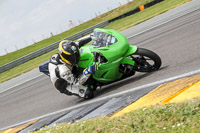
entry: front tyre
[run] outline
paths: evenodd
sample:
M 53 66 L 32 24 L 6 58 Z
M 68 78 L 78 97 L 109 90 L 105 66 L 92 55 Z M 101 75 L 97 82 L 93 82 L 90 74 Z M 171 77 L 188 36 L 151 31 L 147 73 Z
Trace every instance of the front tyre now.
M 142 48 L 138 48 L 138 49 L 135 54 L 130 55 L 130 57 L 134 62 L 135 60 L 135 64 L 133 69 L 136 71 L 143 72 L 151 72 L 157 70 L 161 67 L 162 61 L 161 63 L 161 58 L 155 53 L 154 52 L 147 49 Z

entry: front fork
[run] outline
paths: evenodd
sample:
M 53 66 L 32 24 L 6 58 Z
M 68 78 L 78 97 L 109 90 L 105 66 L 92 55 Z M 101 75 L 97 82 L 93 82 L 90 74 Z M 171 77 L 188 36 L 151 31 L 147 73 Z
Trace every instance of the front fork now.
M 119 67 L 119 71 L 125 75 L 131 75 L 135 73 L 133 70 L 133 68 L 135 65 L 135 61 L 128 57 L 130 56 L 136 52 L 138 48 L 136 47 L 138 46 L 130 46 L 125 55 L 124 56 L 123 61 L 122 59 L 121 63 Z

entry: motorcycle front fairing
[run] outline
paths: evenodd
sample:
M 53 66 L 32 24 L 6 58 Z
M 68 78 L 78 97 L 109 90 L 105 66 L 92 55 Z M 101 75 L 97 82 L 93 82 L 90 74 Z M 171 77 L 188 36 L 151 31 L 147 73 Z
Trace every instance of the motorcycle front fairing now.
M 80 48 L 80 59 L 78 63 L 78 66 L 82 68 L 86 68 L 93 64 L 93 60 L 94 56 L 91 52 L 90 49 L 91 46 L 92 48 L 92 45 L 86 45 L 88 46 L 84 46 Z
M 111 82 L 117 80 L 121 78 L 123 74 L 119 72 L 119 65 L 122 63 L 134 65 L 134 62 L 126 57 L 124 57 L 129 49 L 130 48 L 129 43 L 126 37 L 120 33 L 116 31 L 112 30 L 99 29 L 95 29 L 93 38 L 92 43 L 91 45 L 85 46 L 80 49 L 81 57 L 82 62 L 78 64 L 83 64 L 79 67 L 84 67 L 88 65 L 90 65 L 96 63 L 92 61 L 92 58 L 94 58 L 94 56 L 92 56 L 92 53 L 100 53 L 102 57 L 100 58 L 105 58 L 105 61 L 101 62 L 102 63 L 96 62 L 100 68 L 93 74 L 93 78 L 98 81 L 102 83 L 106 83 Z M 86 56 L 86 54 L 90 55 L 91 56 Z M 84 60 L 86 60 L 86 63 L 84 63 Z

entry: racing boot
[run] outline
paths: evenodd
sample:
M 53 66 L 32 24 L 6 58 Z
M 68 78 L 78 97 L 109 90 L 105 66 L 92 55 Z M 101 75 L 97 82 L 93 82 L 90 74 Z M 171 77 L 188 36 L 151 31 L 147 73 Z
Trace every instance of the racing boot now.
M 67 88 L 67 92 L 68 91 L 73 95 L 75 95 L 85 99 L 89 99 L 93 98 L 93 91 L 91 87 L 91 89 L 88 87 L 78 84 L 80 83 L 75 83 L 77 84 L 67 86 L 66 90 Z
M 85 93 L 84 99 L 90 99 L 94 97 L 93 93 L 93 89 L 89 87 L 88 87 Z

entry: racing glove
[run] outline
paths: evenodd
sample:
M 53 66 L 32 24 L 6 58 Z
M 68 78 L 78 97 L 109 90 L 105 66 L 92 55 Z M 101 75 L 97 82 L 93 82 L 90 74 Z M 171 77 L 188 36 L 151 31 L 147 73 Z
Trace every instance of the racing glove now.
M 84 68 L 83 75 L 84 75 L 88 77 L 92 74 L 94 74 L 98 69 L 98 65 L 94 64 L 96 65 L 92 65 L 85 69 Z

